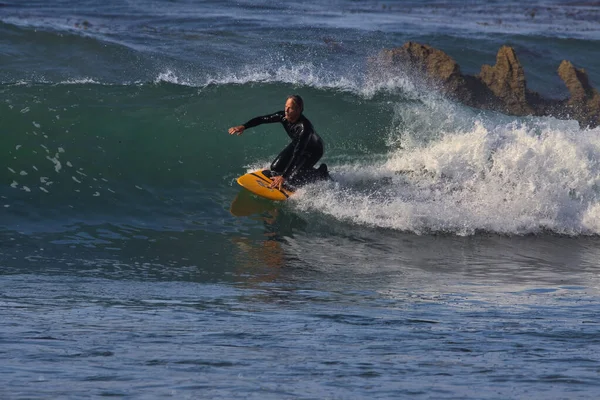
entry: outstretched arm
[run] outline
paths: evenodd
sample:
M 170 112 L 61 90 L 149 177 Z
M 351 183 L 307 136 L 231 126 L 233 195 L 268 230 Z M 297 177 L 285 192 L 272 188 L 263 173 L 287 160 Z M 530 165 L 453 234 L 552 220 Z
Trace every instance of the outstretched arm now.
M 251 128 L 259 125 L 267 123 L 271 123 L 282 122 L 285 115 L 283 111 L 281 111 L 276 113 L 257 117 L 250 120 L 242 125 L 233 127 L 228 130 L 229 134 L 232 135 L 234 134 L 241 135 L 245 129 Z

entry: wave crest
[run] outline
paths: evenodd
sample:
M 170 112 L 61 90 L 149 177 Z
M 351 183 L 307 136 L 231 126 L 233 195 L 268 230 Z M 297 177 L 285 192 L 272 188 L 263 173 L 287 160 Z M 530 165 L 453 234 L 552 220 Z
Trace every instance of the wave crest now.
M 178 72 L 168 68 L 158 74 L 154 83 L 164 82 L 179 85 L 203 88 L 210 86 L 241 85 L 260 83 L 268 83 L 285 84 L 353 93 L 365 98 L 371 98 L 380 93 L 394 94 L 399 93 L 410 94 L 416 97 L 421 97 L 425 93 L 420 93 L 416 84 L 407 76 L 398 75 L 379 78 L 371 77 L 361 71 L 351 71 L 346 75 L 341 75 L 327 70 L 310 63 L 295 65 L 283 65 L 275 67 L 263 66 L 246 66 L 237 71 L 229 70 L 222 73 L 198 77 L 193 77 L 186 73 Z

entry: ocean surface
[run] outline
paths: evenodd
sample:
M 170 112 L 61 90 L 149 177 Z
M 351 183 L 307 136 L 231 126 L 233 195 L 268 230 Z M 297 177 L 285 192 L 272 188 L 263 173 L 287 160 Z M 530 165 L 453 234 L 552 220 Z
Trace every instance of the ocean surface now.
M 4 0 L 0 8 L 0 399 L 160 398 L 333 399 L 597 399 L 600 392 L 600 129 L 581 129 L 577 122 L 546 117 L 516 117 L 468 108 L 424 88 L 409 72 L 373 74 L 370 61 L 382 50 L 414 41 L 442 49 L 456 60 L 464 73 L 477 74 L 482 64 L 493 64 L 500 45 L 512 45 L 525 68 L 528 87 L 547 97 L 562 98 L 568 94 L 556 71 L 563 58 L 586 70 L 594 87 L 600 88 L 600 2 L 583 1 L 385 1 L 137 0 L 33 1 Z M 289 141 L 280 125 L 264 125 L 230 137 L 227 128 L 282 109 L 287 94 L 303 95 L 306 114 L 326 143 L 325 161 L 335 181 L 309 185 L 283 204 L 254 198 L 234 181 L 241 174 L 267 165 Z

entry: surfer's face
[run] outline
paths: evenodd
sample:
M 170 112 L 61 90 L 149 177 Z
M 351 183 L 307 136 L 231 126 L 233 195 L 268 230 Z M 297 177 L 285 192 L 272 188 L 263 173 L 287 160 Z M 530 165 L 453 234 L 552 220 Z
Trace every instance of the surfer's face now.
M 293 99 L 288 99 L 285 104 L 285 118 L 289 121 L 293 123 L 297 121 L 299 118 L 301 114 L 301 110 L 300 108 Z

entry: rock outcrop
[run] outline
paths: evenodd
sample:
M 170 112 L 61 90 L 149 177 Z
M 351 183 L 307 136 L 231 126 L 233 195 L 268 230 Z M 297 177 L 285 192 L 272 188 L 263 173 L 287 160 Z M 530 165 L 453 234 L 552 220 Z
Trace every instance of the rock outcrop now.
M 399 69 L 416 73 L 423 78 L 426 84 L 441 91 L 452 98 L 474 108 L 499 111 L 511 115 L 523 116 L 530 115 L 546 116 L 550 115 L 562 119 L 576 119 L 582 127 L 595 127 L 600 125 L 600 94 L 592 87 L 584 70 L 575 68 L 569 61 L 563 61 L 559 67 L 558 74 L 565 83 L 570 93 L 570 98 L 560 100 L 544 98 L 539 94 L 527 88 L 525 72 L 513 48 L 506 46 L 501 47 L 498 52 L 495 66 L 483 65 L 479 74 L 474 76 L 462 74 L 459 65 L 447 54 L 428 45 L 408 42 L 399 48 L 383 50 L 371 64 L 379 70 L 392 71 Z
M 570 117 L 579 121 L 580 125 L 594 127 L 600 125 L 600 95 L 598 91 L 591 86 L 586 72 L 582 69 L 576 69 L 570 61 L 563 60 L 559 67 L 558 72 L 559 76 L 565 83 L 570 93 L 570 97 L 566 102 L 565 106 L 562 111 L 566 115 L 563 117 Z
M 463 75 L 458 64 L 448 55 L 442 51 L 429 46 L 408 41 L 403 47 L 394 49 L 386 49 L 381 52 L 375 63 L 377 67 L 389 71 L 398 68 L 404 70 L 408 67 L 413 72 L 424 78 L 429 85 L 442 91 L 454 98 L 468 105 L 480 104 L 487 98 L 491 100 L 491 93 L 484 95 L 480 92 L 486 89 L 468 76 Z
M 503 104 L 505 112 L 516 115 L 529 115 L 535 113 L 532 107 L 527 100 L 527 92 L 525 75 L 524 70 L 520 63 L 513 49 L 507 46 L 504 46 L 498 51 L 495 66 L 483 65 L 480 73 L 478 77 L 491 91 L 500 101 Z

